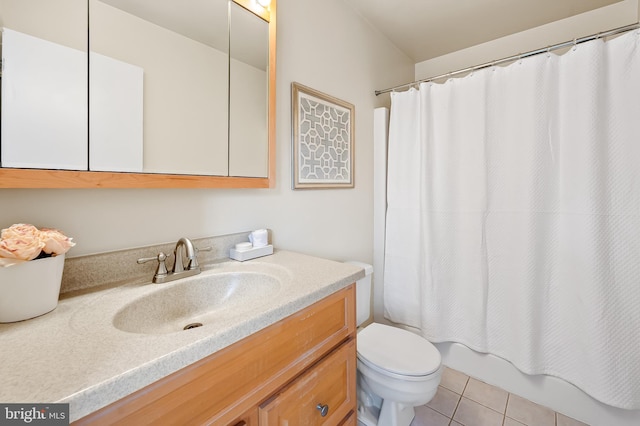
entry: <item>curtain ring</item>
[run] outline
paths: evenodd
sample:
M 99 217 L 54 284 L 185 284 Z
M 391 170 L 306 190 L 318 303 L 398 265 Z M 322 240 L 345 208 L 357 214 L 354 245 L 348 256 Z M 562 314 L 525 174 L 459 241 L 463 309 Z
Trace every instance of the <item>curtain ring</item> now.
M 574 38 L 573 42 L 573 46 L 572 50 L 575 51 L 577 47 L 577 38 Z M 599 38 L 599 33 L 598 36 Z
M 548 58 L 552 57 L 551 56 L 551 46 L 548 46 L 546 52 Z
M 492 71 L 495 71 L 496 69 L 496 61 L 494 61 L 496 60 L 492 61 L 491 65 L 492 67 Z
M 523 55 L 521 52 L 518 56 L 518 64 L 521 65 L 522 63 Z

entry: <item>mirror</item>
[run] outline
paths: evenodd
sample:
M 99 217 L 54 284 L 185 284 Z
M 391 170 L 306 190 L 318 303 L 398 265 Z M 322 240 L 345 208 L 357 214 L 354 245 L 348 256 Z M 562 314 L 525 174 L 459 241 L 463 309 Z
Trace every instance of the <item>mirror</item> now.
M 268 139 L 268 107 L 269 61 L 269 24 L 260 17 L 232 1 L 230 11 L 230 77 L 229 82 L 231 95 L 229 102 L 229 172 L 231 176 L 244 176 L 263 177 L 267 175 L 268 163 L 268 145 L 263 142 Z
M 1 98 L 0 163 L 4 167 L 46 168 L 50 166 L 61 169 L 87 169 L 87 42 L 86 38 L 87 16 L 87 0 L 61 0 L 54 2 L 43 0 L 0 0 L 0 25 L 2 29 L 2 71 Z M 39 141 L 34 147 L 33 141 Z
M 90 91 L 90 170 L 211 175 L 228 176 L 228 31 L 228 0 L 191 0 L 188 7 L 176 0 L 89 0 Z
M 64 172 L 37 165 L 35 170 L 0 169 L 0 187 L 270 187 L 274 186 L 275 90 L 275 1 L 266 9 L 249 0 L 194 0 L 194 4 L 207 5 L 194 15 L 186 13 L 176 0 L 90 0 L 89 81 L 89 146 L 87 172 Z M 86 23 L 87 0 L 56 0 L 56 11 L 65 13 L 83 3 Z M 50 0 L 0 0 L 0 16 L 6 16 L 6 3 L 55 3 Z M 229 95 L 229 69 L 238 77 L 251 76 L 252 80 L 237 78 L 233 83 L 240 96 Z M 245 41 L 258 41 L 261 55 L 254 54 Z M 238 23 L 229 38 L 227 19 Z M 228 58 L 229 44 L 239 52 L 221 62 L 220 57 Z M 33 21 L 33 7 L 25 7 L 30 12 L 26 21 Z M 231 120 L 236 126 L 234 132 L 228 131 Z M 153 5 L 155 12 L 144 11 L 149 4 Z M 241 27 L 251 31 L 251 35 L 243 34 Z M 63 2 L 76 4 L 61 8 Z M 86 40 L 86 25 L 83 29 Z

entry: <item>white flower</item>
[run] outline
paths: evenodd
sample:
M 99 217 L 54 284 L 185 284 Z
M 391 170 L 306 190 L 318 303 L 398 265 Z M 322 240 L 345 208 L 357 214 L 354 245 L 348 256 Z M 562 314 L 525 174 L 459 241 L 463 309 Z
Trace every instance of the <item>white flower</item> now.
M 65 253 L 76 244 L 58 230 L 45 228 L 39 231 L 35 226 L 27 224 L 16 224 L 8 228 L 2 230 L 0 234 L 0 258 L 13 259 L 27 261 L 35 259 L 43 252 L 50 255 L 60 255 Z
M 46 244 L 40 239 L 40 231 L 35 227 L 31 225 L 21 224 L 17 224 L 7 229 L 3 229 L 0 235 L 0 257 L 23 260 L 31 260 L 37 257 Z
M 40 239 L 45 245 L 42 250 L 47 254 L 51 254 L 60 255 L 65 253 L 76 244 L 71 241 L 72 238 L 67 237 L 59 231 L 55 229 L 51 229 L 43 228 L 40 232 Z

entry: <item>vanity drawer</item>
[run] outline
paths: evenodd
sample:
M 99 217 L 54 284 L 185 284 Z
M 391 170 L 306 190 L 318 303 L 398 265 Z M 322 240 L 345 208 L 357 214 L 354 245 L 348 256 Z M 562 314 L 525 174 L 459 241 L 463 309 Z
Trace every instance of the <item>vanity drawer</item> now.
M 305 425 L 343 425 L 343 421 L 356 406 L 355 397 L 356 351 L 355 340 L 351 340 L 340 347 L 302 375 L 259 408 L 260 426 Z
M 262 402 L 342 343 L 355 337 L 355 286 L 351 285 L 292 315 L 242 340 L 156 382 L 79 420 L 73 424 L 107 425 L 118 424 L 166 424 L 185 425 L 214 424 L 235 425 L 241 415 Z

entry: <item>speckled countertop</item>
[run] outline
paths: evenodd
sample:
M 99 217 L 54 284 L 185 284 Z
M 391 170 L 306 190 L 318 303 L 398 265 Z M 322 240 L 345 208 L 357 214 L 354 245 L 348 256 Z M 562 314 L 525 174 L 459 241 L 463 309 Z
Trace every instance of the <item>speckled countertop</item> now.
M 12 324 L 0 324 L 0 401 L 26 403 L 66 402 L 70 404 L 70 419 L 74 421 L 288 316 L 363 277 L 365 272 L 356 266 L 285 251 L 277 251 L 272 255 L 245 262 L 226 261 L 210 265 L 199 275 L 164 284 L 153 284 L 139 280 L 125 285 L 79 291 L 65 294 L 54 311 L 37 318 Z M 233 308 L 217 315 L 204 314 L 191 319 L 202 322 L 204 326 L 186 331 L 173 327 L 184 322 L 183 316 L 167 306 L 146 304 L 141 310 L 134 306 L 135 301 L 157 292 L 169 292 L 190 285 L 202 285 L 202 280 L 245 271 L 256 277 L 269 275 L 276 284 L 258 297 L 252 297 L 250 292 L 243 294 Z M 158 318 L 158 313 L 166 312 L 173 318 L 165 323 Z M 174 295 L 164 300 L 177 300 Z

